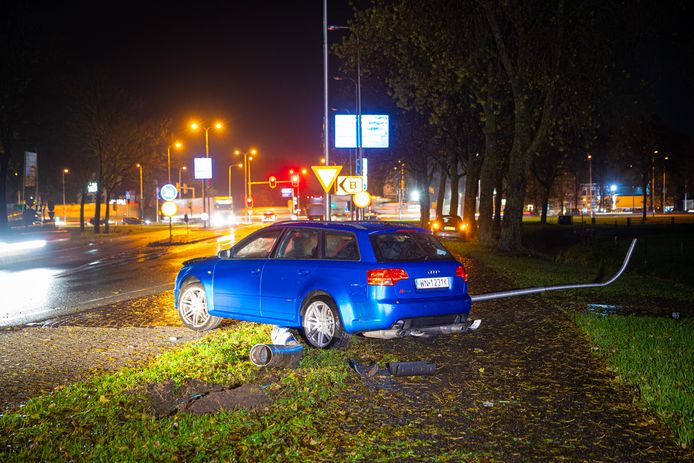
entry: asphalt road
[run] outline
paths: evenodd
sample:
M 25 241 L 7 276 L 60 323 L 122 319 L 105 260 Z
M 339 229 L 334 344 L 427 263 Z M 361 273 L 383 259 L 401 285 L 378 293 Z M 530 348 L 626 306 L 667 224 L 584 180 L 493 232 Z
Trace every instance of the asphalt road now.
M 213 255 L 219 250 L 217 236 L 229 234 L 229 230 L 219 230 L 212 233 L 193 230 L 186 239 L 191 241 L 203 238 L 203 241 L 173 246 L 149 246 L 150 243 L 168 239 L 168 229 L 151 232 L 116 236 L 100 236 L 92 239 L 81 237 L 70 239 L 66 233 L 56 233 L 47 235 L 47 245 L 21 257 L 0 262 L 0 326 L 12 326 L 41 321 L 119 301 L 152 294 L 172 288 L 175 276 L 184 261 L 190 258 Z M 222 244 L 226 247 L 256 229 L 259 225 L 244 225 L 236 228 L 229 242 Z M 178 230 L 179 236 L 185 232 Z

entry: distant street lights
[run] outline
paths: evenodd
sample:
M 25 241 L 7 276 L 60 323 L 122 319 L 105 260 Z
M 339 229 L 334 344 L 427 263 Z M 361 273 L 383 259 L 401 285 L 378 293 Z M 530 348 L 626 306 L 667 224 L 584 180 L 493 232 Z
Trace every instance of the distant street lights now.
M 168 145 L 167 148 L 167 163 L 168 181 L 169 185 L 171 182 L 171 153 L 170 155 L 172 145 Z M 175 149 L 180 149 L 183 145 L 179 142 L 174 142 L 173 147 L 177 148 Z
M 208 158 L 209 156 L 209 130 L 213 128 L 220 130 L 223 128 L 223 124 L 220 122 L 216 122 L 213 126 L 203 127 L 194 121 L 191 125 L 191 129 L 196 130 L 203 129 L 205 133 L 205 157 Z M 209 215 L 206 194 L 206 186 L 207 184 L 205 178 L 202 181 L 202 188 L 203 210 L 204 214 L 208 217 Z M 204 227 L 207 228 L 207 218 L 204 221 Z
M 140 219 L 144 221 L 144 207 L 143 200 L 144 202 L 143 189 L 143 169 L 142 165 L 138 163 L 136 166 L 139 170 L 140 193 L 140 199 L 139 203 L 140 207 Z
M 67 225 L 66 206 L 65 183 L 65 174 L 69 173 L 69 169 L 65 168 L 64 168 L 62 172 L 62 186 L 63 208 L 63 220 Z

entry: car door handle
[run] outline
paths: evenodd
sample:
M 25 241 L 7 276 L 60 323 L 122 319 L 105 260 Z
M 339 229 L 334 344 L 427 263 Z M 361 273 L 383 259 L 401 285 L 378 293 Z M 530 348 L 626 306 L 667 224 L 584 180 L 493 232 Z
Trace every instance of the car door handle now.
M 251 270 L 250 274 L 251 273 L 253 275 L 260 273 L 261 269 L 259 268 L 258 268 Z
M 297 270 L 297 275 L 300 276 L 305 276 L 309 274 L 311 272 L 308 270 L 299 270 L 298 272 Z

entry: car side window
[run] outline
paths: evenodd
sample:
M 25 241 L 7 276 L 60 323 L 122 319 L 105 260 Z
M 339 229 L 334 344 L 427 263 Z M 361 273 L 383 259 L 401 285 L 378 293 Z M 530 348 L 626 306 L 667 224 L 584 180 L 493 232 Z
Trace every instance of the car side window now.
M 356 238 L 353 234 L 349 233 L 332 231 L 326 231 L 324 235 L 324 259 L 347 260 L 359 260 L 359 253 Z
M 282 229 L 276 229 L 258 236 L 243 244 L 239 247 L 230 251 L 230 258 L 261 259 L 268 258 L 274 246 L 282 231 Z
M 276 255 L 276 258 L 283 259 L 315 259 L 319 257 L 319 238 L 320 234 L 319 230 L 313 230 L 300 229 L 296 230 L 290 230 L 285 236 Z

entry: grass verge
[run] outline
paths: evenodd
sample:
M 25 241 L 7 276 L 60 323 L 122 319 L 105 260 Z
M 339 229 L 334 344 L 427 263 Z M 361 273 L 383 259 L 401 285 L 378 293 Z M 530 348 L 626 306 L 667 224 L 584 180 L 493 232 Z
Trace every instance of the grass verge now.
M 418 461 L 479 461 L 476 456 L 456 451 L 432 451 L 430 442 L 418 438 L 422 431 L 418 426 L 361 425 L 360 421 L 345 414 L 345 403 L 354 373 L 348 369 L 346 351 L 306 349 L 298 369 L 258 369 L 247 358 L 252 345 L 269 340 L 270 326 L 240 322 L 229 329 L 216 331 L 199 340 L 155 358 L 146 366 L 121 370 L 115 373 L 98 375 L 91 380 L 56 390 L 0 417 L 0 461 L 253 461 L 399 461 L 416 456 Z M 259 411 L 234 410 L 205 415 L 193 415 L 181 412 L 158 418 L 149 410 L 146 390 L 148 385 L 172 380 L 180 386 L 192 379 L 233 386 L 244 384 L 259 384 L 270 398 L 270 403 Z M 353 433 L 344 428 L 359 425 Z
M 598 289 L 546 293 L 542 296 L 547 302 L 562 310 L 569 310 L 576 321 L 597 348 L 596 352 L 605 359 L 608 366 L 623 383 L 639 388 L 640 397 L 645 407 L 659 414 L 675 434 L 679 445 L 690 448 L 694 441 L 694 319 L 674 319 L 650 315 L 606 316 L 585 313 L 586 303 L 618 303 L 633 301 L 648 304 L 653 314 L 669 313 L 669 307 L 691 301 L 691 288 L 671 281 L 628 271 L 622 278 L 610 286 Z M 506 255 L 471 243 L 449 243 L 451 250 L 479 260 L 508 278 L 514 287 L 544 286 L 593 281 L 598 270 L 570 263 L 561 263 L 542 258 Z M 618 260 L 610 263 L 607 275 L 616 270 L 620 264 Z

